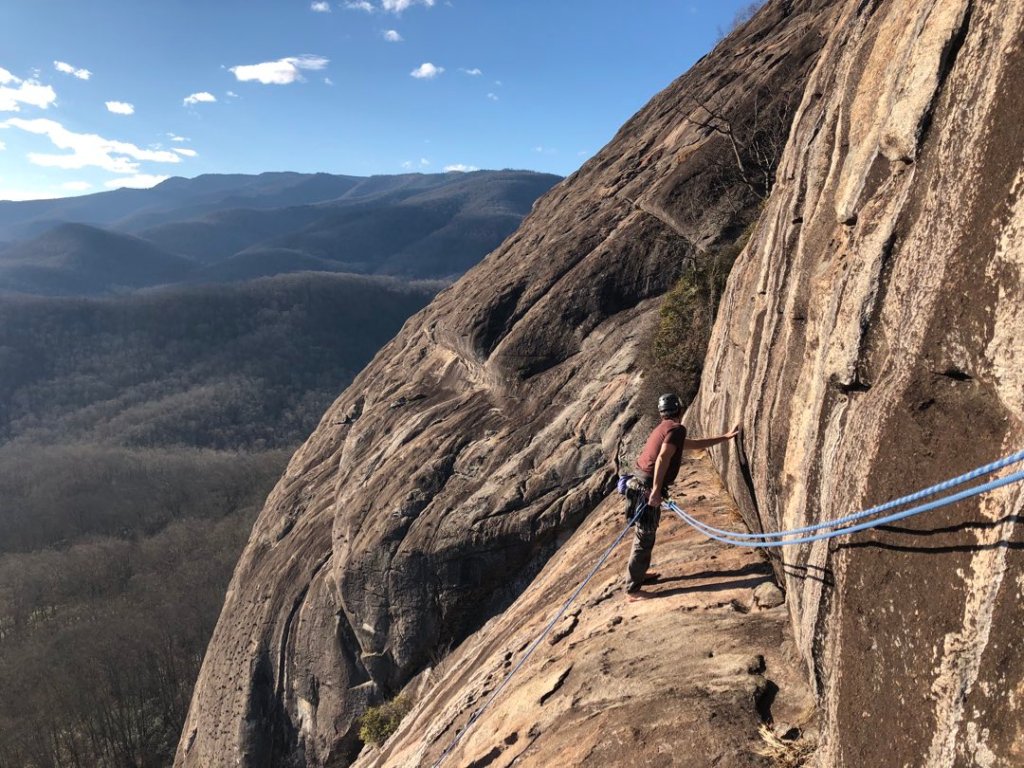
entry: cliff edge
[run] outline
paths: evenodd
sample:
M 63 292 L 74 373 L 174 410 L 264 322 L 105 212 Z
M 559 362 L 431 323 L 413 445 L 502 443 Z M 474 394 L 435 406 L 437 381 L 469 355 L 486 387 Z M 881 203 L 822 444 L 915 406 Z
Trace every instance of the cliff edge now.
M 269 498 L 236 569 L 200 674 L 176 759 L 177 766 L 334 765 L 353 759 L 360 748 L 355 719 L 369 705 L 394 694 L 437 655 L 454 646 L 511 603 L 608 492 L 617 455 L 631 455 L 639 419 L 651 406 L 636 403 L 642 374 L 636 361 L 641 340 L 657 312 L 657 300 L 707 248 L 732 239 L 754 219 L 761 200 L 756 184 L 734 178 L 735 153 L 726 136 L 708 126 L 707 106 L 748 135 L 761 109 L 781 116 L 784 129 L 822 44 L 831 10 L 827 1 L 775 2 L 649 103 L 595 158 L 537 202 L 523 227 L 406 325 L 333 405 Z

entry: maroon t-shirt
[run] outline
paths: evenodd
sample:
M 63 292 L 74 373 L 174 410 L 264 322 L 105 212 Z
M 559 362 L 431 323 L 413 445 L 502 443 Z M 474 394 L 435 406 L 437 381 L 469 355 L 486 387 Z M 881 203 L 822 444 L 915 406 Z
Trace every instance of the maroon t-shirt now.
M 664 443 L 675 445 L 676 449 L 671 458 L 663 482 L 663 487 L 668 487 L 677 477 L 681 462 L 683 446 L 686 436 L 686 429 L 679 422 L 666 417 L 651 433 L 636 463 L 636 467 L 642 473 L 653 480 L 655 470 L 656 460 Z

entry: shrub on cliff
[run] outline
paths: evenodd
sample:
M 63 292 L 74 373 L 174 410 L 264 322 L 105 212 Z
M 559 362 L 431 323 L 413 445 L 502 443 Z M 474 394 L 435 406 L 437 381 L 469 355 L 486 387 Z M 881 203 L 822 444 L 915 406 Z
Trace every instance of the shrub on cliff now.
M 648 350 L 648 357 L 644 362 L 645 382 L 651 390 L 644 401 L 653 401 L 658 391 L 676 391 L 686 404 L 695 396 L 700 384 L 704 360 L 718 308 L 733 263 L 749 239 L 755 225 L 751 224 L 735 240 L 710 250 L 703 256 L 695 259 L 663 299 L 658 318 L 644 347 Z
M 394 699 L 379 706 L 370 708 L 361 716 L 359 735 L 364 742 L 380 746 L 396 731 L 402 719 L 411 710 L 412 702 L 408 696 L 400 695 Z

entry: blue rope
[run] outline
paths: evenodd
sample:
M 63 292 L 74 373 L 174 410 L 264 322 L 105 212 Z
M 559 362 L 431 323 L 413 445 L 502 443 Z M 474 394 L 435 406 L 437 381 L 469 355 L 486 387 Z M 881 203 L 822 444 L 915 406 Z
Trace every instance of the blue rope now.
M 540 634 L 533 642 L 522 658 L 491 694 L 482 706 L 476 710 L 467 722 L 464 728 L 460 730 L 453 741 L 433 764 L 433 768 L 438 768 L 441 764 L 455 748 L 465 735 L 496 698 L 510 680 L 514 676 L 530 657 L 542 641 L 564 615 L 571 605 L 608 558 L 613 550 L 621 541 L 643 511 L 644 505 L 638 503 L 636 513 L 612 544 L 604 553 L 590 572 Z
M 755 542 L 720 536 L 708 530 L 708 526 L 680 509 L 674 502 L 667 502 L 666 506 L 684 521 L 709 538 L 731 545 L 756 548 L 768 548 L 804 544 L 834 538 L 898 521 L 944 506 L 1024 480 L 1024 470 L 1014 473 L 936 500 L 884 517 L 820 534 L 783 541 L 763 541 Z M 782 535 L 792 535 L 795 531 L 786 531 Z
M 737 539 L 750 539 L 757 540 L 782 538 L 788 536 L 812 532 L 828 528 L 834 528 L 902 506 L 950 489 L 962 484 L 1024 460 L 1024 449 L 954 478 L 895 500 L 837 519 L 786 531 L 755 533 L 738 532 L 717 528 L 706 523 L 699 523 L 705 531 Z

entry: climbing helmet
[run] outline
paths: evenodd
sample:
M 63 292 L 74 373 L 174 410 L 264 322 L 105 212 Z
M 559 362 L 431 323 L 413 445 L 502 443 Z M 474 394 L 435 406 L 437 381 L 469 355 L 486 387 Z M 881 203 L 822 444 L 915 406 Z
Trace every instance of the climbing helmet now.
M 672 414 L 682 410 L 682 404 L 680 398 L 673 393 L 667 393 L 660 396 L 658 402 L 658 410 L 660 414 Z

